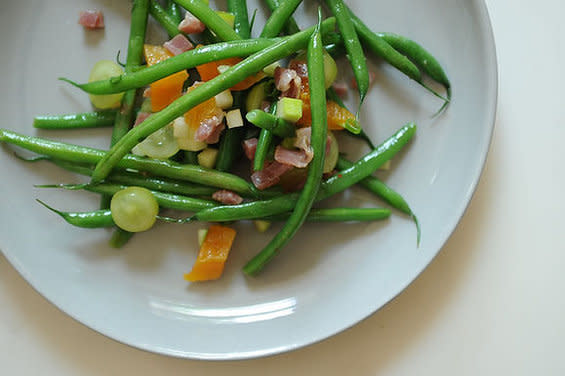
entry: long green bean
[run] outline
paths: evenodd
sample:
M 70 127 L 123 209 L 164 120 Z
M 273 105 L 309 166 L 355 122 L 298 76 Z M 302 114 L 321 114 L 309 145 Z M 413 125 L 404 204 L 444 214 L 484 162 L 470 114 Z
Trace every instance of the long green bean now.
M 147 25 L 149 0 L 134 0 L 132 4 L 130 30 L 127 55 L 125 67 L 125 75 L 132 72 L 141 65 Z M 125 92 L 121 103 L 120 110 L 117 112 L 112 133 L 110 146 L 112 146 L 127 133 L 133 123 L 134 111 L 134 105 L 137 89 L 132 89 Z M 117 228 L 116 233 L 116 242 L 125 243 L 130 239 L 133 233 Z M 103 196 L 100 205 L 101 209 L 105 209 L 109 207 L 111 199 L 109 196 Z
M 360 107 L 369 89 L 369 73 L 366 63 L 366 59 L 359 40 L 356 29 L 353 24 L 347 8 L 342 0 L 326 0 L 327 4 L 336 18 L 340 33 L 343 37 L 344 45 L 347 52 L 347 58 L 351 64 L 357 85 L 360 97 Z
M 150 190 L 157 201 L 160 207 L 168 209 L 173 209 L 192 212 L 200 210 L 212 208 L 218 206 L 217 202 L 180 195 L 157 191 Z M 83 184 L 66 184 L 44 185 L 37 185 L 38 188 L 61 188 L 69 190 L 84 190 L 96 193 L 108 195 L 113 195 L 119 191 L 128 187 L 124 185 L 105 183 L 95 185 Z
M 214 78 L 194 88 L 190 93 L 180 97 L 160 112 L 155 113 L 139 125 L 131 130 L 98 162 L 92 177 L 92 183 L 99 182 L 105 178 L 115 166 L 140 140 L 166 125 L 195 106 L 229 88 L 248 77 L 254 74 L 259 70 L 272 63 L 286 57 L 304 47 L 313 31 L 306 30 L 289 37 L 251 56 Z M 324 22 L 331 25 L 336 19 L 328 18 Z
M 425 84 L 423 81 L 421 72 L 417 66 L 409 59 L 390 45 L 385 39 L 367 27 L 353 12 L 349 11 L 352 21 L 359 36 L 367 47 L 375 54 L 381 57 L 390 64 L 415 81 L 434 95 L 448 103 L 450 98 L 446 98 Z
M 143 187 L 152 190 L 176 194 L 194 196 L 210 196 L 219 189 L 216 188 L 197 184 L 192 184 L 185 181 L 146 176 L 137 173 L 126 171 L 115 171 L 107 177 L 106 181 L 110 183 L 115 183 L 123 185 Z M 92 175 L 93 166 L 81 165 L 71 162 L 53 159 L 46 159 L 65 170 L 88 176 Z
M 107 110 L 105 111 L 100 111 L 81 113 L 58 115 L 50 115 L 38 116 L 34 118 L 33 125 L 35 128 L 42 129 L 74 129 L 100 127 L 113 126 L 116 116 L 116 110 Z
M 132 73 L 114 77 L 110 79 L 81 84 L 75 82 L 66 78 L 59 78 L 62 80 L 73 85 L 90 94 L 109 94 L 122 92 L 129 89 L 143 87 L 153 82 L 177 72 L 195 67 L 208 62 L 220 60 L 233 57 L 246 57 L 273 45 L 283 39 L 276 38 L 274 39 L 258 39 L 224 42 L 210 45 L 206 45 L 196 49 L 190 50 L 165 60 L 157 64 L 147 67 L 142 70 Z
M 390 217 L 391 211 L 384 208 L 333 208 L 329 209 L 312 209 L 306 218 L 306 222 L 349 222 L 372 221 L 383 220 Z M 47 208 L 59 215 L 68 223 L 75 226 L 85 228 L 101 228 L 115 226 L 111 213 L 109 209 L 86 212 L 67 212 L 56 209 L 39 200 L 36 200 Z M 270 221 L 283 221 L 289 219 L 290 213 L 286 213 L 266 218 Z M 177 223 L 176 219 L 168 217 L 159 216 L 158 218 L 168 222 Z
M 318 9 L 318 25 L 308 44 L 307 53 L 308 76 L 311 94 L 310 98 L 312 122 L 311 129 L 311 145 L 314 155 L 312 160 L 309 164 L 307 178 L 304 186 L 296 201 L 296 205 L 289 218 L 281 230 L 262 251 L 255 256 L 244 266 L 243 271 L 249 275 L 254 275 L 260 272 L 263 268 L 290 240 L 303 224 L 315 200 L 321 184 L 325 155 L 325 148 L 327 136 L 327 121 L 323 53 L 323 47 L 320 30 L 321 18 L 321 9 Z
M 421 230 L 419 222 L 416 216 L 408 204 L 402 196 L 376 177 L 372 176 L 369 176 L 359 182 L 358 184 L 378 196 L 393 207 L 410 216 L 414 221 L 417 231 L 417 243 L 420 244 L 421 234 Z M 336 168 L 341 170 L 349 168 L 353 166 L 353 162 L 351 162 L 342 157 L 339 157 L 337 163 Z
M 220 172 L 195 165 L 184 165 L 170 161 L 153 159 L 131 155 L 126 155 L 115 167 L 120 170 L 131 169 L 147 172 L 159 176 L 202 184 L 230 190 L 246 195 L 256 195 L 256 190 L 250 183 L 239 177 L 228 173 Z M 92 164 L 98 163 L 106 153 L 106 151 L 34 137 L 22 135 L 5 129 L 0 129 L 0 141 L 9 143 L 37 153 L 58 159 L 77 163 Z
M 327 209 L 311 209 L 306 218 L 306 221 L 311 222 L 347 222 L 368 221 L 372 221 L 386 219 L 390 217 L 391 212 L 389 209 L 381 208 L 331 208 Z M 278 221 L 287 220 L 291 214 L 286 213 L 280 215 L 262 218 L 260 219 L 271 221 Z

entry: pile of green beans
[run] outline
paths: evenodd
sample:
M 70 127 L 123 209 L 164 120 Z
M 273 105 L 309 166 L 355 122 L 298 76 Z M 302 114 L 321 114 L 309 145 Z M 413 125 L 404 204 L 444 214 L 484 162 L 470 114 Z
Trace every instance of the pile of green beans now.
M 409 122 L 376 147 L 359 123 L 344 125 L 345 133 L 363 139 L 371 149 L 366 155 L 354 162 L 339 156 L 335 173 L 328 177 L 323 174 L 328 140 L 327 99 L 345 106 L 332 87 L 325 88 L 324 50 L 347 56 L 356 81 L 361 106 L 369 89 L 369 75 L 364 47 L 445 101 L 440 111 L 445 109 L 451 98 L 451 82 L 437 59 L 417 42 L 393 33 L 372 31 L 340 0 L 324 0 L 333 17 L 324 19 L 319 7 L 317 24 L 301 31 L 292 15 L 302 0 L 264 0 L 271 12 L 258 38 L 252 39 L 247 0 L 227 0 L 228 11 L 234 16 L 233 27 L 202 0 L 133 0 L 127 58 L 122 75 L 105 80 L 81 84 L 66 78 L 60 78 L 89 94 L 100 95 L 124 93 L 120 109 L 35 117 L 33 125 L 39 129 L 56 130 L 114 126 L 108 151 L 25 135 L 6 129 L 0 129 L 0 141 L 39 154 L 28 161 L 48 161 L 65 170 L 91 177 L 88 184 L 49 184 L 36 187 L 89 191 L 106 197 L 100 209 L 86 212 L 61 211 L 41 201 L 37 201 L 73 226 L 88 228 L 116 227 L 111 242 L 116 247 L 124 245 L 132 234 L 117 228 L 108 205 L 108 199 L 129 186 L 148 189 L 161 209 L 170 209 L 189 213 L 180 219 L 158 214 L 157 219 L 180 224 L 196 221 L 228 223 L 243 220 L 284 221 L 281 229 L 264 248 L 243 267 L 244 274 L 255 276 L 283 249 L 305 222 L 353 222 L 382 220 L 391 217 L 389 208 L 314 208 L 315 204 L 358 184 L 373 193 L 392 208 L 412 218 L 416 224 L 418 243 L 421 235 L 420 223 L 406 200 L 397 192 L 373 175 L 376 170 L 402 150 L 415 136 L 416 124 Z M 195 107 L 254 75 L 275 62 L 290 58 L 305 50 L 310 94 L 312 160 L 308 164 L 304 186 L 297 192 L 288 193 L 277 187 L 260 190 L 245 178 L 231 172 L 243 152 L 242 142 L 245 138 L 258 136 L 252 169 L 260 172 L 272 158 L 273 149 L 282 139 L 296 136 L 296 125 L 278 117 L 276 95 L 269 94 L 270 106 L 268 112 L 255 109 L 244 111 L 248 91 L 233 91 L 233 105 L 224 111 L 239 110 L 245 125 L 223 131 L 218 146 L 215 168 L 201 167 L 196 151 L 182 151 L 170 158 L 162 160 L 134 155 L 129 152 L 140 142 Z M 133 128 L 138 90 L 173 74 L 213 62 L 236 57 L 243 59 L 174 101 Z M 143 66 L 142 56 L 146 35 L 148 14 L 152 16 L 172 38 L 181 33 L 178 29 L 183 11 L 188 11 L 204 23 L 207 29 L 201 36 L 215 42 L 182 53 L 151 66 Z M 213 200 L 218 190 L 228 190 L 244 198 L 242 204 L 226 205 Z M 424 75 L 443 86 L 446 96 L 439 94 L 424 83 Z

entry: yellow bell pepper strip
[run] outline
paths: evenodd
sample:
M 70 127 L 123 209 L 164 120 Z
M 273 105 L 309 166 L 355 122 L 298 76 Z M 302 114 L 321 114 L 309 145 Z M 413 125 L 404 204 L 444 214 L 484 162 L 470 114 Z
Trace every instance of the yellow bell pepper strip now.
M 215 280 L 221 277 L 228 256 L 236 234 L 235 230 L 228 227 L 217 225 L 211 225 L 203 242 L 196 261 L 194 264 L 190 273 L 184 275 L 184 279 L 191 282 Z
M 160 111 L 182 95 L 182 89 L 184 83 L 188 77 L 188 73 L 184 70 L 163 78 L 150 84 L 150 95 L 152 110 L 154 112 Z M 151 66 L 167 59 L 173 55 L 164 48 L 165 47 L 145 44 L 144 47 L 144 54 L 148 66 Z

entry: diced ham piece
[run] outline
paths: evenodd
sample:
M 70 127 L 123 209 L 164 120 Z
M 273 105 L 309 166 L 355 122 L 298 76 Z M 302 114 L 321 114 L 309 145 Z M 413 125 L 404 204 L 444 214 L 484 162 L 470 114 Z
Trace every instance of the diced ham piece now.
M 297 60 L 293 60 L 289 62 L 288 68 L 294 70 L 301 79 L 306 80 L 308 80 L 308 72 L 307 63 L 304 61 Z
M 300 93 L 301 81 L 302 83 L 301 77 L 292 69 L 277 67 L 274 73 L 274 79 L 275 85 L 278 90 L 282 92 L 281 97 L 288 97 L 297 98 Z
M 151 115 L 151 113 L 143 112 L 139 112 L 134 123 L 133 127 L 135 127 L 142 123 L 145 120 Z
M 338 96 L 343 98 L 344 97 L 347 95 L 348 91 L 348 87 L 346 83 L 344 82 L 335 82 L 332 86 L 335 92 Z
M 307 127 L 303 128 L 296 129 L 296 139 L 293 145 L 303 151 L 309 159 L 308 163 L 313 157 L 313 150 L 311 146 L 311 127 Z M 325 150 L 326 155 L 328 154 L 331 146 L 331 138 L 327 135 Z
M 307 167 L 313 157 L 313 153 L 307 153 L 303 150 L 293 150 L 287 149 L 281 146 L 277 146 L 275 150 L 274 159 L 278 162 L 282 164 L 289 165 L 294 167 L 301 168 Z
M 218 142 L 221 133 L 225 126 L 223 121 L 224 117 L 224 113 L 221 109 L 217 108 L 215 114 L 211 117 L 201 122 L 199 127 L 195 133 L 195 140 L 199 141 L 203 141 L 209 144 L 213 144 Z
M 227 190 L 221 190 L 214 192 L 212 195 L 212 199 L 227 205 L 235 205 L 239 204 L 243 202 L 243 198 L 234 192 Z
M 182 20 L 178 27 L 178 30 L 187 34 L 200 33 L 204 31 L 206 27 L 200 20 L 188 12 L 187 12 L 183 21 Z
M 259 190 L 263 190 L 277 184 L 280 180 L 280 176 L 291 169 L 292 169 L 292 166 L 283 164 L 273 161 L 272 163 L 266 164 L 263 170 L 257 171 L 251 175 L 251 179 L 253 183 Z
M 79 15 L 79 19 L 78 23 L 87 29 L 102 29 L 105 27 L 104 22 L 104 17 L 102 11 L 90 10 L 85 11 L 81 11 Z
M 182 53 L 193 49 L 194 47 L 192 43 L 182 34 L 178 34 L 170 40 L 164 43 L 163 46 L 171 53 L 176 56 Z
M 253 160 L 254 159 L 257 146 L 258 140 L 257 138 L 249 138 L 251 139 L 244 140 L 242 145 L 246 156 L 249 160 Z

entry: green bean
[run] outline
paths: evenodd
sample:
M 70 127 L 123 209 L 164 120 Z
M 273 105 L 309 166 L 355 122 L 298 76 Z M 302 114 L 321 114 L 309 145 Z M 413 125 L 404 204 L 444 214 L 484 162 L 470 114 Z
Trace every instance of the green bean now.
M 192 212 L 204 209 L 208 209 L 218 206 L 217 202 L 180 195 L 150 190 L 157 201 L 160 207 L 168 209 L 173 209 Z M 67 184 L 45 185 L 37 185 L 38 188 L 61 188 L 69 190 L 81 190 L 83 189 L 94 193 L 98 193 L 108 195 L 113 195 L 117 192 L 128 187 L 129 186 L 116 184 L 102 183 L 97 185 L 83 184 Z
M 189 93 L 180 97 L 160 112 L 155 113 L 139 125 L 135 127 L 108 152 L 97 165 L 92 177 L 92 183 L 99 182 L 107 176 L 114 167 L 140 140 L 166 125 L 195 106 L 229 88 L 260 70 L 266 66 L 287 56 L 303 48 L 312 32 L 308 30 L 289 37 L 247 58 L 211 80 L 196 87 Z M 335 20 L 327 18 L 326 23 L 330 26 Z
M 261 110 L 254 110 L 247 113 L 246 118 L 249 122 L 263 129 L 269 130 L 271 132 L 275 135 L 281 137 L 294 137 L 296 134 L 296 130 L 295 125 L 283 119 L 269 113 L 267 113 Z
M 360 181 L 359 184 L 371 191 L 395 208 L 406 214 L 413 216 L 413 213 L 408 204 L 399 193 L 397 193 L 376 177 L 370 176 Z M 342 170 L 349 168 L 355 163 L 349 161 L 342 157 L 339 157 L 336 167 L 337 169 Z
M 179 7 L 176 3 L 172 1 L 168 1 L 166 5 L 166 10 L 167 12 L 170 16 L 177 24 L 177 25 L 182 21 L 182 17 L 180 8 Z
M 235 161 L 241 157 L 242 153 L 242 148 L 241 143 L 245 134 L 245 127 L 235 127 L 237 128 L 227 129 L 221 139 L 215 169 L 219 171 L 226 172 L 230 171 Z
M 266 158 L 269 150 L 273 142 L 273 134 L 270 130 L 262 128 L 260 132 L 253 161 L 253 171 L 259 171 L 263 170 Z M 277 110 L 277 102 L 272 102 L 270 109 L 270 113 L 274 115 Z
M 409 123 L 401 128 L 389 138 L 354 164 L 351 168 L 346 169 L 322 182 L 315 201 L 319 201 L 341 192 L 369 176 L 397 153 L 411 140 L 415 133 L 417 126 L 413 123 Z M 298 197 L 297 192 L 265 200 L 261 200 L 234 205 L 227 205 L 200 211 L 195 214 L 193 218 L 201 221 L 222 222 L 244 219 L 253 219 L 275 215 L 293 210 Z
M 417 243 L 420 244 L 421 234 L 421 230 L 419 222 L 416 216 L 413 212 L 408 204 L 402 196 L 376 177 L 370 176 L 357 183 L 382 199 L 396 209 L 410 216 L 413 220 L 416 226 L 417 232 Z M 349 168 L 354 164 L 351 162 L 342 157 L 339 157 L 336 167 L 341 170 Z
M 172 16 L 164 9 L 161 6 L 156 0 L 149 0 L 149 12 L 154 19 L 164 28 L 167 33 L 171 38 L 179 34 L 182 34 L 178 29 L 179 22 L 176 22 L 176 19 Z M 192 41 L 187 35 L 188 39 Z
M 347 132 L 347 134 L 355 137 L 364 140 L 371 149 L 374 149 L 375 147 L 373 143 L 369 137 L 364 131 L 362 128 L 359 133 Z M 344 108 L 347 108 L 341 99 L 337 94 L 333 88 L 334 87 L 330 87 L 326 92 L 328 99 L 329 99 L 335 102 L 339 105 Z
M 260 37 L 265 38 L 275 37 L 279 35 L 281 31 L 298 6 L 303 0 L 283 0 L 278 4 L 280 5 L 273 10 L 271 15 L 266 22 L 262 31 Z
M 187 10 L 202 22 L 221 39 L 226 41 L 242 39 L 232 28 L 229 24 L 228 24 L 213 10 L 204 2 L 200 0 L 173 0 L 173 1 Z
M 448 90 L 451 86 L 450 81 L 441 65 L 434 56 L 418 43 L 403 36 L 387 32 L 385 33 L 376 33 L 381 37 L 395 49 L 406 56 L 422 69 L 430 78 L 441 84 Z
M 52 115 L 38 116 L 34 118 L 33 127 L 40 129 L 66 129 L 87 128 L 113 126 L 116 115 L 116 110 L 108 110 L 104 111 L 100 111 L 81 113 L 58 115 Z
M 284 30 L 287 35 L 291 35 L 299 32 L 300 30 L 294 18 L 290 16 L 286 21 L 286 23 L 284 26 Z M 265 3 L 272 13 L 273 12 L 280 6 L 280 0 L 265 0 Z
M 234 31 L 243 39 L 249 39 L 251 35 L 251 31 L 249 22 L 247 5 L 246 0 L 227 0 L 228 12 L 234 14 Z
M 143 57 L 143 47 L 145 40 L 148 12 L 148 0 L 135 0 L 132 5 L 130 31 L 125 69 L 125 75 L 132 73 L 135 68 L 141 65 Z M 111 147 L 127 133 L 133 122 L 134 111 L 133 110 L 136 93 L 134 89 L 125 92 L 121 105 L 120 111 L 117 112 L 114 125 L 111 142 Z
M 330 209 L 312 209 L 306 218 L 307 222 L 345 222 L 374 221 L 386 219 L 390 217 L 390 210 L 383 208 L 334 208 Z M 50 210 L 61 216 L 66 222 L 72 225 L 83 228 L 101 228 L 114 226 L 114 222 L 111 213 L 109 209 L 86 212 L 68 212 L 57 210 L 41 201 L 37 200 L 39 202 Z M 266 218 L 270 221 L 278 221 L 287 220 L 291 213 L 285 213 L 279 215 Z M 178 223 L 186 223 L 169 217 L 158 216 L 158 218 L 167 222 Z M 119 248 L 124 245 L 118 242 L 121 240 L 112 238 L 110 242 L 115 248 Z
M 124 71 L 126 75 L 133 72 L 135 68 L 141 65 L 143 57 L 143 46 L 145 41 L 148 13 L 148 0 L 135 0 L 132 5 L 130 29 L 126 62 Z M 111 147 L 127 133 L 133 122 L 134 111 L 133 110 L 136 93 L 135 89 L 125 91 L 120 108 L 116 115 L 111 141 Z
M 323 53 L 323 47 L 320 30 L 321 20 L 321 9 L 318 8 L 318 25 L 309 42 L 307 52 L 308 76 L 311 94 L 310 98 L 312 122 L 311 129 L 311 146 L 314 152 L 314 156 L 308 167 L 308 172 L 306 182 L 297 200 L 294 210 L 281 230 L 266 247 L 244 266 L 243 271 L 249 275 L 254 275 L 260 272 L 263 268 L 297 232 L 304 222 L 316 198 L 322 178 L 325 155 L 325 148 L 327 136 L 327 121 Z
M 411 60 L 415 64 L 428 76 L 445 87 L 447 94 L 447 99 L 451 100 L 451 84 L 447 75 L 441 65 L 433 55 L 418 43 L 406 37 L 392 33 L 376 33 L 381 37 L 391 46 Z M 444 104 L 445 107 L 449 101 L 446 101 Z M 441 112 L 444 107 L 443 107 L 438 111 Z
M 121 170 L 130 169 L 147 172 L 154 175 L 202 184 L 230 190 L 241 194 L 256 195 L 256 190 L 252 184 L 237 176 L 194 165 L 185 165 L 165 160 L 160 160 L 130 155 L 126 155 L 115 167 Z M 64 143 L 34 137 L 26 136 L 4 129 L 0 129 L 0 140 L 26 149 L 36 153 L 63 160 L 79 163 L 94 164 L 99 162 L 107 152 L 102 150 Z
M 192 151 L 184 151 L 184 156 L 183 163 L 198 165 L 198 157 L 197 159 L 198 152 Z
M 57 210 L 38 199 L 35 201 L 37 201 L 48 209 L 59 215 L 68 223 L 75 226 L 85 228 L 92 228 L 109 227 L 114 225 L 110 210 L 106 209 L 89 212 L 65 212 Z
M 347 57 L 352 67 L 360 96 L 360 107 L 369 89 L 369 75 L 365 56 L 355 28 L 349 15 L 348 10 L 342 0 L 326 0 L 326 3 L 329 7 L 336 18 L 337 24 L 344 41 L 344 45 L 347 52 Z
M 215 168 L 219 171 L 229 172 L 232 168 L 233 164 L 240 158 L 243 152 L 242 145 L 243 138 L 246 132 L 245 127 L 237 127 L 235 128 L 227 129 L 224 133 L 220 141 L 218 155 Z M 233 108 L 239 109 L 244 112 L 242 104 L 245 103 L 245 96 L 247 95 L 247 91 L 232 91 L 233 99 Z
M 132 72 L 141 65 L 143 57 L 143 47 L 145 40 L 149 5 L 148 0 L 134 0 L 132 5 L 127 57 L 125 67 L 125 75 Z M 127 133 L 130 127 L 133 123 L 134 111 L 134 105 L 136 94 L 136 89 L 132 89 L 125 92 L 121 104 L 120 109 L 116 115 L 111 140 L 111 147 Z M 119 228 L 115 230 L 116 244 L 121 243 L 125 244 L 133 235 L 132 233 Z M 103 196 L 100 205 L 101 209 L 105 209 L 109 207 L 111 198 L 107 196 Z
M 264 50 L 289 38 L 285 38 L 258 39 L 224 42 L 205 46 L 185 52 L 137 72 L 114 77 L 110 79 L 81 84 L 75 82 L 69 79 L 62 77 L 59 79 L 79 88 L 87 93 L 101 95 L 106 94 L 119 93 L 130 89 L 143 87 L 153 82 L 185 69 L 189 69 L 208 62 L 220 60 L 233 57 L 247 57 L 251 55 Z M 324 33 L 331 31 L 335 26 L 335 19 L 327 19 L 322 24 Z M 302 32 L 307 34 L 313 32 L 313 27 Z
M 112 233 L 112 234 L 108 243 L 113 248 L 114 248 L 118 249 L 123 247 L 131 238 L 134 234 L 133 232 L 129 232 L 125 230 L 118 228 Z M 111 217 L 111 212 L 110 215 Z
M 381 57 L 390 64 L 415 81 L 431 93 L 449 103 L 449 98 L 444 97 L 428 86 L 423 82 L 421 73 L 418 67 L 409 59 L 393 47 L 382 37 L 367 27 L 354 13 L 349 10 L 349 14 L 351 15 L 351 19 L 359 36 L 367 47 L 375 54 Z
M 389 209 L 381 208 L 333 208 L 329 209 L 311 209 L 305 221 L 312 222 L 339 222 L 372 221 L 386 219 L 390 217 L 391 212 Z M 284 214 L 262 218 L 263 220 L 274 221 L 287 220 L 290 214 L 286 213 Z
M 59 78 L 62 80 L 73 85 L 90 94 L 109 94 L 122 92 L 129 89 L 143 87 L 153 82 L 177 72 L 195 67 L 208 62 L 220 60 L 233 57 L 245 57 L 263 50 L 282 40 L 280 37 L 275 39 L 258 39 L 224 42 L 208 45 L 179 54 L 154 65 L 146 67 L 142 70 L 137 72 L 114 77 L 110 79 L 81 84 L 75 82 L 66 78 Z
M 108 176 L 106 180 L 110 183 L 114 183 L 131 186 L 137 186 L 146 188 L 152 190 L 176 194 L 195 196 L 209 196 L 218 190 L 217 188 L 188 183 L 184 181 L 160 178 L 159 177 L 145 176 L 137 173 L 125 171 L 114 172 Z M 88 176 L 92 175 L 93 167 L 91 167 L 70 162 L 52 159 L 47 160 L 68 171 L 74 172 L 83 175 Z

